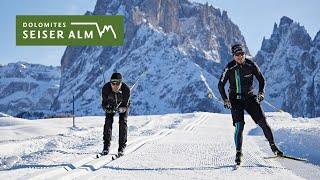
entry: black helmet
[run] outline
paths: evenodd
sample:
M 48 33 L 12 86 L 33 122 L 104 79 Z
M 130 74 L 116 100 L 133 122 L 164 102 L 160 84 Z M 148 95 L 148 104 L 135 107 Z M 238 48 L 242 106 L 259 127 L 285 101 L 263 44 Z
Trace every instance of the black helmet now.
M 240 53 L 244 53 L 244 49 L 242 45 L 243 44 L 234 44 L 233 46 L 232 44 L 231 50 L 233 55 L 239 54 Z
M 113 73 L 110 80 L 112 82 L 121 82 L 122 80 L 122 75 L 121 74 L 116 72 L 117 73 Z

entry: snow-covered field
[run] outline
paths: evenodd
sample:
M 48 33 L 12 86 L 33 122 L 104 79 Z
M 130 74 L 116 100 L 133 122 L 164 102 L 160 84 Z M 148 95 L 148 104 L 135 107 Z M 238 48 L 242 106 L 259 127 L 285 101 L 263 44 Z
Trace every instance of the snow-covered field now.
M 289 155 L 308 159 L 309 163 L 277 158 L 271 159 L 265 158 L 273 155 L 260 130 L 247 115 L 244 134 L 243 155 L 243 163 L 240 169 L 234 170 L 234 158 L 235 152 L 233 140 L 233 128 L 230 114 L 198 113 L 157 115 L 151 116 L 130 116 L 128 120 L 128 142 L 125 156 L 113 161 L 109 155 L 95 160 L 95 154 L 102 149 L 102 133 L 104 121 L 104 117 L 76 117 L 77 128 L 71 128 L 73 119 L 69 118 L 32 120 L 19 119 L 11 117 L 0 117 L 0 179 L 124 179 L 225 179 L 229 178 L 252 179 L 320 179 L 320 146 L 319 141 L 320 133 L 320 118 L 312 119 L 293 118 L 287 113 L 267 113 L 268 121 L 275 133 L 276 141 L 284 152 Z M 118 125 L 116 116 L 114 124 L 111 154 L 116 153 L 117 147 Z

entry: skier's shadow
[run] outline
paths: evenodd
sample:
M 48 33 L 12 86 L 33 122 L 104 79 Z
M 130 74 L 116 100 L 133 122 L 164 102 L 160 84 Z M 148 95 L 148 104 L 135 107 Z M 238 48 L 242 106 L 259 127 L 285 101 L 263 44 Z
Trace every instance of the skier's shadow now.
M 119 170 L 136 171 L 177 171 L 194 170 L 208 170 L 219 169 L 228 168 L 232 168 L 235 166 L 231 165 L 227 165 L 225 166 L 207 167 L 190 167 L 174 168 L 176 167 L 168 168 L 161 168 L 163 167 L 155 168 L 125 168 L 110 166 L 104 166 L 103 168 L 114 170 Z
M 236 169 L 236 166 L 234 165 L 222 165 L 222 166 L 204 167 L 190 167 L 174 168 L 176 167 L 168 168 L 161 168 L 163 167 L 155 168 L 125 168 L 110 166 L 104 166 L 103 168 L 114 170 L 118 170 L 137 171 L 177 171 L 196 170 L 200 170 L 198 171 L 205 170 L 212 170 L 225 169 L 229 169 L 232 171 Z M 251 165 L 245 166 L 241 166 L 241 168 L 277 168 L 284 169 L 281 167 L 269 166 L 258 164 L 255 166 Z
M 73 164 L 69 164 L 65 163 L 67 164 L 55 164 L 51 165 L 35 164 L 30 164 L 16 165 L 10 168 L 6 169 L 0 169 L 0 171 L 4 171 L 20 169 L 28 168 L 33 169 L 44 169 L 58 167 L 62 167 L 72 169 L 76 169 L 76 168 Z

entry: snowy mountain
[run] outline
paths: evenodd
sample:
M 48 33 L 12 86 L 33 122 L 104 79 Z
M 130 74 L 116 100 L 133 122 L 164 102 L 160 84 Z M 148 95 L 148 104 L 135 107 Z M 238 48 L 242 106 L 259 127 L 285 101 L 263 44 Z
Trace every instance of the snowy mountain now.
M 132 101 L 131 114 L 159 114 L 177 112 L 187 112 L 200 111 L 223 112 L 223 107 L 216 101 L 208 99 L 207 94 L 210 87 L 216 97 L 220 98 L 216 86 L 221 72 L 227 62 L 231 59 L 230 45 L 236 42 L 246 43 L 238 28 L 229 18 L 226 12 L 205 4 L 191 3 L 186 0 L 138 0 L 130 1 L 108 0 L 98 0 L 93 13 L 87 11 L 86 15 L 125 15 L 125 45 L 120 47 L 87 46 L 81 47 L 67 47 L 61 61 L 61 77 L 59 93 L 53 104 L 53 108 L 58 114 L 72 109 L 72 96 L 75 96 L 76 115 L 103 114 L 100 104 L 100 92 L 104 83 L 103 76 L 107 82 L 113 72 L 119 72 L 123 74 L 125 82 L 131 86 L 141 77 L 132 93 Z
M 19 116 L 27 118 L 38 117 L 44 116 L 49 111 L 54 99 L 57 94 L 59 89 L 60 73 L 60 68 L 58 67 L 47 66 L 36 64 L 31 64 L 24 62 L 19 62 L 15 63 L 10 63 L 6 65 L 0 67 L 0 112 L 1 112 L 15 116 Z
M 0 112 L 0 117 L 9 117 L 11 116 Z
M 287 113 L 265 113 L 274 132 L 276 141 L 280 148 L 288 155 L 307 159 L 308 163 L 273 157 L 270 147 L 266 141 L 261 128 L 256 126 L 249 116 L 245 115 L 246 125 L 243 136 L 243 162 L 241 167 L 235 171 L 235 150 L 233 136 L 234 130 L 230 114 L 202 113 L 174 114 L 143 116 L 130 116 L 128 122 L 128 141 L 125 155 L 117 160 L 112 161 L 110 155 L 95 159 L 97 152 L 102 150 L 103 145 L 102 136 L 104 117 L 100 116 L 76 118 L 77 128 L 72 128 L 72 120 L 68 118 L 59 118 L 35 120 L 32 121 L 10 117 L 0 117 L 0 179 L 7 179 L 153 179 L 240 179 L 278 179 L 320 179 L 320 144 L 315 142 L 319 141 L 320 118 L 311 119 L 303 118 L 293 118 Z M 112 155 L 117 152 L 118 144 L 118 123 L 114 123 L 114 128 L 110 151 Z
M 282 17 L 279 25 L 275 24 L 272 35 L 269 39 L 264 39 L 262 43 L 261 50 L 256 54 L 255 58 L 266 78 L 267 82 L 266 90 L 267 100 L 279 107 L 295 116 L 312 117 L 320 117 L 320 34 L 319 30 L 313 41 L 306 31 L 304 27 L 295 22 L 291 19 L 287 17 Z

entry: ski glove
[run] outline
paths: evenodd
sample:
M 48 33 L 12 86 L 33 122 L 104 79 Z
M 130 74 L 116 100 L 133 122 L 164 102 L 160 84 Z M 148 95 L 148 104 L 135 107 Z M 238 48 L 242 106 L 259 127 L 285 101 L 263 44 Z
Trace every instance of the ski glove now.
M 127 108 L 125 107 L 119 107 L 118 110 L 119 113 L 125 113 L 127 110 Z
M 264 99 L 264 93 L 263 92 L 259 92 L 257 96 L 257 100 L 259 103 L 263 101 Z
M 231 104 L 229 100 L 230 99 L 225 99 L 224 102 L 224 108 L 229 109 L 231 109 Z
M 115 113 L 115 111 L 116 111 L 114 106 L 109 104 L 107 106 L 106 104 L 105 111 L 105 112 L 110 113 Z

